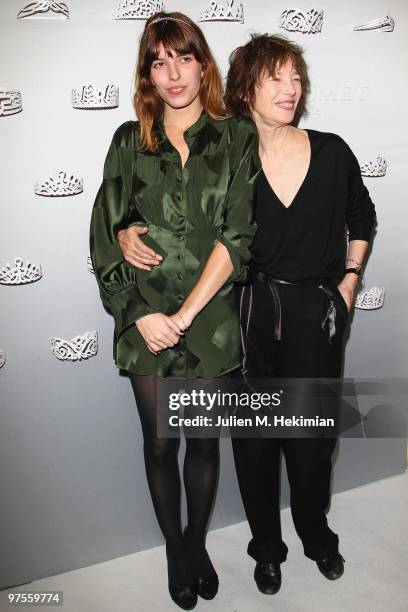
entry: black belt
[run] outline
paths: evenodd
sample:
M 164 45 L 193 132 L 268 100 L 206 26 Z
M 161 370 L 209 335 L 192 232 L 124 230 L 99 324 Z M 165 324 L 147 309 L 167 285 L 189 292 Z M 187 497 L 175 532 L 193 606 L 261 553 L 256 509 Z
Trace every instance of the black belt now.
M 276 284 L 300 285 L 309 286 L 318 285 L 328 279 L 314 278 L 305 279 L 303 280 L 294 282 L 276 278 L 264 272 L 258 271 L 260 272 L 255 272 L 255 278 L 257 281 L 267 283 L 273 297 L 275 314 L 274 323 L 274 338 L 277 340 L 281 340 L 281 322 L 282 318 L 281 305 L 279 294 Z

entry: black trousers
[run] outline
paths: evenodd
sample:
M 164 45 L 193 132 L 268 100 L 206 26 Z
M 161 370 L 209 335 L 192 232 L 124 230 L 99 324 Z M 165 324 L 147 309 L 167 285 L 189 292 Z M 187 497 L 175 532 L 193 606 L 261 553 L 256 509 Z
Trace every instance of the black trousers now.
M 280 515 L 280 473 L 281 451 L 285 457 L 289 483 L 291 512 L 296 530 L 302 541 L 305 555 L 314 561 L 329 552 L 338 552 L 338 536 L 327 525 L 326 510 L 330 500 L 331 458 L 337 438 L 233 438 L 232 443 L 239 485 L 252 536 L 247 553 L 257 561 L 282 562 L 286 560 L 288 549 L 282 538 Z M 241 309 L 242 369 L 245 376 L 268 378 L 340 378 L 344 335 L 347 319 L 347 307 L 334 281 L 325 280 L 322 288 L 319 281 L 304 285 L 272 283 L 280 299 L 280 320 L 275 298 L 267 281 L 255 279 L 252 284 L 243 288 L 240 301 Z

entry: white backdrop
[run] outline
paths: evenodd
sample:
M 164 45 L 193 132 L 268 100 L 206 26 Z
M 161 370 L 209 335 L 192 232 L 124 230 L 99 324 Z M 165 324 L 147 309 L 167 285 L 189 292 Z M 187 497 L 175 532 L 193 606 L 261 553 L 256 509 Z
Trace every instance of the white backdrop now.
M 138 39 L 145 21 L 112 21 L 113 0 L 70 0 L 70 20 L 16 20 L 17 13 L 26 5 L 19 0 L 3 0 L 0 7 L 0 88 L 22 91 L 23 112 L 0 118 L 0 204 L 1 210 L 0 269 L 17 256 L 42 266 L 43 276 L 38 282 L 17 286 L 1 285 L 0 349 L 6 352 L 6 363 L 0 370 L 1 400 L 0 453 L 0 486 L 6 494 L 0 523 L 8 529 L 1 534 L 0 545 L 13 556 L 13 564 L 0 568 L 0 587 L 144 548 L 160 542 L 145 482 L 138 418 L 128 379 L 120 377 L 112 358 L 113 319 L 103 310 L 94 276 L 87 269 L 90 212 L 102 177 L 103 162 L 113 133 L 121 122 L 135 118 L 131 102 Z M 378 231 L 365 272 L 366 287 L 384 286 L 387 292 L 383 309 L 355 312 L 347 345 L 345 375 L 353 377 L 405 377 L 407 369 L 407 206 L 405 192 L 407 137 L 406 122 L 408 9 L 405 0 L 325 1 L 314 6 L 324 10 L 323 32 L 311 35 L 285 32 L 277 27 L 279 14 L 293 4 L 260 0 L 244 1 L 244 23 L 210 22 L 200 24 L 225 75 L 229 53 L 254 31 L 286 34 L 305 48 L 312 84 L 311 113 L 300 125 L 342 135 L 362 163 L 382 156 L 389 162 L 386 177 L 365 179 L 378 214 Z M 90 82 L 102 87 L 111 82 L 120 87 L 120 106 L 114 110 L 85 111 L 71 108 L 71 89 Z M 99 346 L 98 355 L 78 362 L 60 361 L 50 352 L 50 336 L 70 338 L 89 330 L 98 330 Z M 226 444 L 221 490 L 212 526 L 242 520 L 229 448 Z M 34 194 L 34 183 L 61 169 L 84 177 L 83 194 L 65 198 L 46 198 Z M 378 462 L 370 479 L 398 471 L 401 446 L 377 447 Z M 395 20 L 394 32 L 353 32 L 353 26 L 387 15 L 387 10 Z M 181 10 L 196 19 L 209 1 L 168 0 L 166 10 Z M 356 485 L 345 477 L 337 488 Z M 27 544 L 41 553 L 27 555 Z M 77 555 L 86 542 L 88 556 Z

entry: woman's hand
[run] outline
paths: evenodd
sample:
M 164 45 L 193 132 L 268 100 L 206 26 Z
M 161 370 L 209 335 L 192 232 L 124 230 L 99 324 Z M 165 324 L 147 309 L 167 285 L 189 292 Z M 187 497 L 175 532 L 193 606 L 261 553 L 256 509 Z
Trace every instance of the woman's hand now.
M 149 228 L 135 225 L 117 232 L 117 239 L 125 260 L 140 269 L 146 270 L 150 271 L 153 264 L 155 266 L 160 264 L 162 257 L 153 250 L 144 244 L 138 236 L 147 233 L 148 229 Z
M 346 303 L 348 311 L 349 312 L 351 311 L 354 301 L 355 292 L 358 279 L 357 275 L 353 274 L 347 274 L 343 279 L 337 287 Z
M 134 323 L 143 337 L 150 352 L 156 355 L 163 349 L 175 346 L 179 341 L 181 335 L 183 335 L 183 331 L 172 317 L 169 317 L 161 313 L 153 313 L 140 318 Z

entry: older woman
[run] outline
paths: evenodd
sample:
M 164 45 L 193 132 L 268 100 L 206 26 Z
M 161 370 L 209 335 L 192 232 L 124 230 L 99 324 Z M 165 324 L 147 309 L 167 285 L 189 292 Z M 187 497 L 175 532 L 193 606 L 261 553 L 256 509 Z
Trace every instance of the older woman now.
M 344 332 L 375 220 L 375 210 L 361 176 L 359 165 L 352 151 L 342 138 L 334 134 L 296 128 L 305 107 L 305 99 L 309 86 L 306 65 L 300 48 L 282 36 L 254 35 L 249 42 L 231 54 L 226 93 L 226 104 L 231 114 L 242 116 L 255 123 L 259 136 L 259 151 L 263 168 L 257 180 L 255 213 L 258 228 L 252 247 L 252 283 L 241 292 L 242 371 L 245 376 L 256 378 L 340 378 Z M 266 594 L 277 593 L 281 584 L 280 564 L 286 560 L 288 550 L 281 533 L 279 494 L 280 451 L 285 455 L 291 493 L 291 510 L 297 532 L 302 541 L 305 555 L 316 562 L 319 569 L 327 579 L 338 579 L 344 571 L 343 559 L 338 550 L 338 536 L 327 525 L 326 509 L 330 499 L 331 457 L 337 438 L 233 438 L 233 450 L 240 489 L 253 537 L 247 551 L 257 561 L 254 576 L 259 590 Z M 136 265 L 150 267 L 159 263 L 156 254 L 143 246 L 133 233 L 125 231 L 119 237 L 125 257 Z M 348 248 L 346 244 L 346 227 L 349 232 Z
M 375 210 L 361 176 L 359 165 L 349 146 L 338 135 L 295 127 L 303 111 L 309 84 L 305 62 L 300 48 L 283 37 L 258 35 L 232 53 L 226 91 L 226 103 L 230 112 L 253 120 L 259 133 L 259 150 L 263 168 L 257 180 L 256 199 L 256 217 L 258 229 L 252 247 L 252 283 L 242 291 L 241 325 L 245 331 L 243 345 L 243 373 L 250 377 L 279 378 L 340 378 L 343 352 L 343 337 L 375 219 Z M 337 579 L 343 572 L 343 558 L 338 551 L 338 536 L 328 526 L 325 512 L 330 498 L 331 457 L 337 438 L 289 438 L 233 439 L 233 448 L 240 488 L 253 537 L 247 551 L 256 560 L 255 579 L 260 590 L 265 593 L 275 593 L 281 585 L 280 563 L 285 561 L 288 549 L 282 539 L 279 506 L 279 463 L 281 450 L 285 456 L 291 495 L 291 511 L 296 530 L 302 541 L 305 555 L 315 561 L 326 579 Z M 346 253 L 346 226 L 349 232 L 348 249 Z

